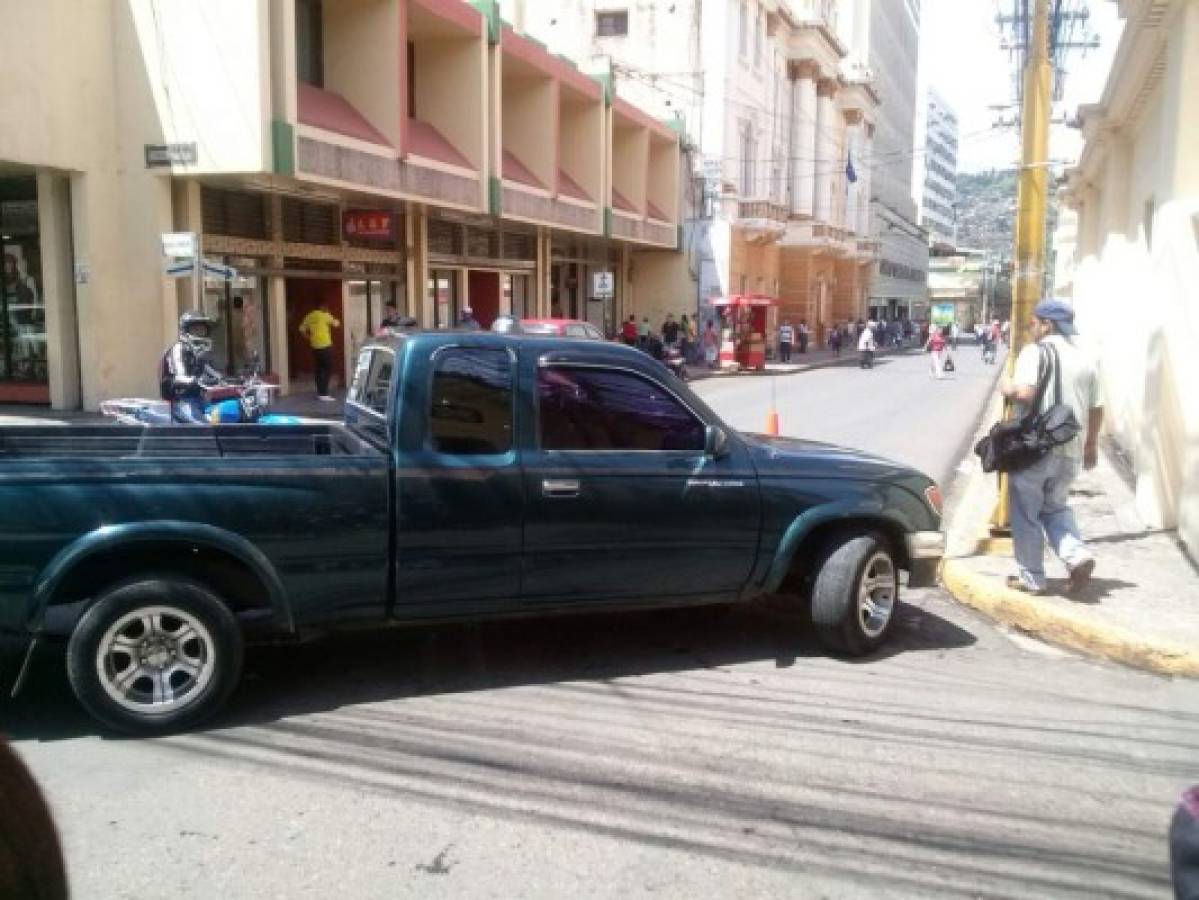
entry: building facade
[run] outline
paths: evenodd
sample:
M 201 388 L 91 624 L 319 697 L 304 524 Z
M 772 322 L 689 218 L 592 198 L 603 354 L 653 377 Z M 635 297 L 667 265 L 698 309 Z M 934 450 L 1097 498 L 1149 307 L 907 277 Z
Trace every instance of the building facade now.
M 918 212 L 919 224 L 927 231 L 930 248 L 943 253 L 957 246 L 957 192 L 956 183 L 959 128 L 956 114 L 940 94 L 930 88 L 922 105 L 923 115 L 918 118 L 917 133 L 921 135 L 923 144 L 915 150 L 914 160 L 916 195 L 919 199 Z
M 928 239 L 919 223 L 913 188 L 913 166 L 917 104 L 917 66 L 919 50 L 920 16 L 919 0 L 869 0 L 868 61 L 878 85 L 885 86 L 874 139 L 875 164 L 873 168 L 874 182 L 871 197 L 872 232 L 879 237 L 880 253 L 871 282 L 869 305 L 873 316 L 927 318 Z
M 0 97 L 0 210 L 5 258 L 0 326 L 0 402 L 19 400 L 93 409 L 107 397 L 155 392 L 157 362 L 183 310 L 199 306 L 217 320 L 216 363 L 231 371 L 259 363 L 288 390 L 308 389 L 314 364 L 297 328 L 306 312 L 324 302 L 343 323 L 335 345 L 336 371 L 344 385 L 356 348 L 373 334 L 389 302 L 431 328 L 451 326 L 468 305 L 484 326 L 504 312 L 581 317 L 614 332 L 625 310 L 637 306 L 632 266 L 641 251 L 678 256 L 681 188 L 679 133 L 503 22 L 496 3 L 455 0 L 209 0 L 197 4 L 154 0 L 48 1 L 17 5 L 0 41 L 0 68 L 9 86 Z M 193 232 L 214 274 L 200 279 L 170 277 L 160 238 L 166 232 Z
M 1106 431 L 1132 459 L 1139 516 L 1150 527 L 1175 528 L 1192 556 L 1199 554 L 1199 394 L 1199 362 L 1192 337 L 1199 332 L 1199 172 L 1199 90 L 1199 4 L 1193 0 L 1121 0 L 1118 11 L 1126 22 L 1100 102 L 1079 109 L 1085 142 L 1078 166 L 1069 174 L 1066 200 L 1078 213 L 1071 284 L 1079 329 L 1100 356 Z
M 850 53 L 868 35 L 869 0 L 642 0 L 623 4 L 588 0 L 503 0 L 504 16 L 556 51 L 596 71 L 610 71 L 617 94 L 663 118 L 673 116 L 688 139 L 690 179 L 684 190 L 683 258 L 645 252 L 634 262 L 634 284 L 648 291 L 644 308 L 656 324 L 668 311 L 713 318 L 711 300 L 732 294 L 759 293 L 780 299 L 780 318 L 808 321 L 821 339 L 828 325 L 864 315 L 868 280 L 878 247 L 871 238 L 869 209 L 873 137 L 879 100 L 863 52 Z

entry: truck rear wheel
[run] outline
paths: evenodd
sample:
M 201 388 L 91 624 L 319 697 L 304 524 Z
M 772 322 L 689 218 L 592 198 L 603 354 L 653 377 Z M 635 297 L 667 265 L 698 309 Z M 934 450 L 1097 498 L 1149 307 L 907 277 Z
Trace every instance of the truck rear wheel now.
M 236 619 L 218 596 L 196 582 L 171 576 L 145 576 L 107 590 L 84 614 L 69 640 L 67 654 L 68 677 L 76 697 L 91 715 L 113 729 L 131 733 L 162 733 L 191 727 L 220 708 L 236 685 L 240 672 L 244 645 Z
M 867 655 L 885 642 L 894 621 L 899 601 L 898 568 L 888 542 L 880 534 L 845 535 L 830 544 L 817 573 L 811 596 L 811 616 L 821 642 L 835 652 L 853 656 Z

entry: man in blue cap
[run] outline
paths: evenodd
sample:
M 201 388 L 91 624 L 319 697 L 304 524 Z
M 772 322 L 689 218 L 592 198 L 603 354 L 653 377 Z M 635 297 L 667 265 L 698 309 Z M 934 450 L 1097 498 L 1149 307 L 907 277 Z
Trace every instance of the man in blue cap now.
M 1069 591 L 1074 592 L 1086 584 L 1094 570 L 1095 560 L 1081 537 L 1073 512 L 1068 507 L 1069 488 L 1082 468 L 1094 468 L 1098 459 L 1098 437 L 1103 418 L 1097 364 L 1093 357 L 1076 344 L 1073 308 L 1057 299 L 1044 300 L 1035 307 L 1031 324 L 1031 342 L 1022 349 L 1016 361 L 1013 377 L 1001 379 L 1000 393 L 1018 403 L 1017 415 L 1023 415 L 1036 396 L 1042 354 L 1039 347 L 1052 348 L 1051 360 L 1056 358 L 1061 387 L 1061 398 L 1055 397 L 1053 368 L 1049 368 L 1049 388 L 1044 392 L 1039 413 L 1060 402 L 1069 406 L 1081 428 L 1076 438 L 1053 449 L 1034 465 L 1009 475 L 1008 484 L 1011 527 L 1018 574 L 1008 579 L 1008 586 L 1031 594 L 1044 594 L 1047 586 L 1044 568 L 1044 546 L 1046 538 L 1069 572 Z

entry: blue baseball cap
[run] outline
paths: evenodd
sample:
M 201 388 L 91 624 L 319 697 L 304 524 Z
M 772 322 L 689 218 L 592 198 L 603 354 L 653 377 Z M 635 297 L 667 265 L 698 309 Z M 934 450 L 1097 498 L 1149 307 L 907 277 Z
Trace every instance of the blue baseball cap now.
M 1052 321 L 1060 333 L 1064 335 L 1072 335 L 1077 333 L 1074 323 L 1074 311 L 1071 305 L 1057 299 L 1046 299 L 1037 304 L 1033 311 L 1034 316 L 1039 319 Z

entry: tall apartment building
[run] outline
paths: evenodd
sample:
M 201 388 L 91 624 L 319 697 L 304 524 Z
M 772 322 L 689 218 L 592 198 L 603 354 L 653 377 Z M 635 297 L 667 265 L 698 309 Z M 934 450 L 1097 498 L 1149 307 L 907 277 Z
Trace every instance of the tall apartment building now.
M 957 196 L 956 181 L 959 128 L 956 114 L 946 101 L 935 90 L 929 89 L 923 106 L 924 112 L 916 132 L 923 136 L 923 145 L 915 151 L 916 195 L 919 199 L 919 222 L 928 232 L 930 246 L 935 250 L 946 251 L 957 246 L 956 212 Z
M 927 317 L 928 237 L 920 225 L 912 185 L 917 96 L 917 65 L 919 49 L 920 0 L 869 0 L 868 62 L 882 93 L 874 145 L 875 158 L 872 200 L 872 230 L 882 245 L 871 287 L 869 303 L 872 314 L 893 318 L 897 316 Z
M 373 334 L 389 302 L 431 327 L 451 326 L 468 304 L 484 325 L 501 312 L 582 317 L 612 330 L 637 303 L 631 274 L 642 250 L 679 257 L 680 143 L 678 132 L 504 23 L 494 2 L 457 0 L 91 0 L 9 4 L 0 45 L 0 212 L 4 261 L 0 274 L 0 399 L 93 409 L 107 397 L 155 392 L 158 356 L 175 337 L 180 311 L 198 305 L 217 320 L 216 363 L 236 372 L 256 355 L 287 390 L 310 386 L 313 361 L 296 328 L 308 309 L 326 302 L 342 324 L 334 346 L 337 372 L 344 384 L 359 345 Z M 236 269 L 236 277 L 172 278 L 165 272 L 161 234 L 194 232 L 202 258 Z
M 868 281 L 877 250 L 870 233 L 872 150 L 878 100 L 864 51 L 871 0 L 501 0 L 505 19 L 587 70 L 610 74 L 616 93 L 661 118 L 679 123 L 691 150 L 692 183 L 686 187 L 682 259 L 650 253 L 640 255 L 631 274 L 653 322 L 666 312 L 711 314 L 711 299 L 737 293 L 762 293 L 781 299 L 781 316 L 797 322 L 805 318 L 821 336 L 828 324 L 864 315 Z

